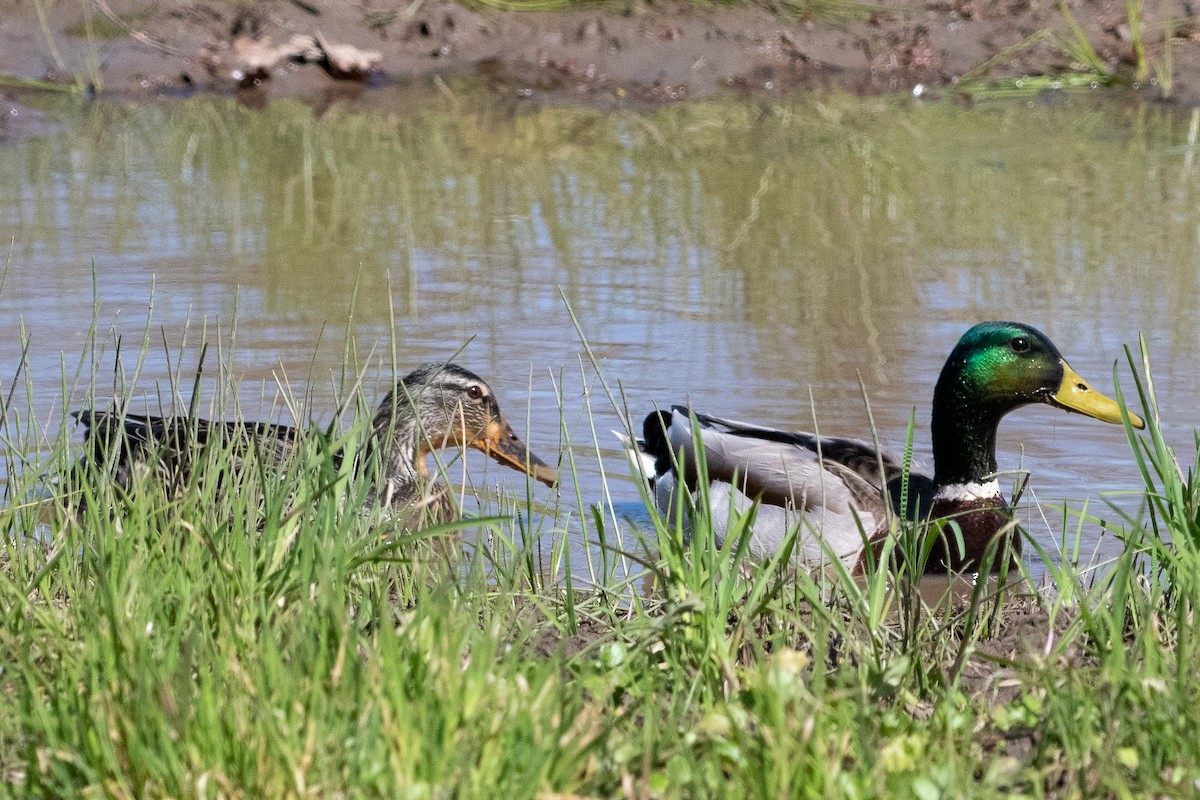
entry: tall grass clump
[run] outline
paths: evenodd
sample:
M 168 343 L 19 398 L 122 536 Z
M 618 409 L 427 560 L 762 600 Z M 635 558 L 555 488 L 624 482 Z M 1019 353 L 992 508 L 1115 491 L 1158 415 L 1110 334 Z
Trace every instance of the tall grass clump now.
M 25 797 L 73 797 L 88 791 L 127 797 L 270 796 L 424 793 L 419 787 L 456 786 L 460 796 L 484 796 L 499 790 L 523 797 L 575 774 L 591 734 L 589 718 L 579 721 L 585 697 L 568 689 L 554 663 L 525 663 L 512 645 L 522 639 L 516 615 L 530 613 L 485 570 L 471 568 L 470 535 L 515 541 L 513 516 L 474 517 L 451 525 L 410 530 L 378 511 L 363 513 L 371 487 L 345 457 L 363 448 L 370 424 L 362 417 L 346 430 L 316 429 L 301 433 L 295 455 L 284 464 L 218 443 L 186 453 L 192 469 L 165 478 L 159 469 L 134 470 L 129 488 L 117 487 L 106 460 L 78 460 L 65 423 L 47 449 L 40 432 L 10 391 L 5 409 L 8 497 L 0 546 L 0 676 L 8 706 L 0 718 L 0 759 L 6 783 Z
M 1200 666 L 1197 662 L 1195 613 L 1200 597 L 1200 451 L 1185 472 L 1164 437 L 1148 356 L 1143 340 L 1139 361 L 1129 358 L 1137 395 L 1148 430 L 1140 437 L 1125 419 L 1131 453 L 1143 480 L 1141 511 L 1134 513 L 1111 506 L 1123 524 L 1117 531 L 1125 547 L 1110 568 L 1086 580 L 1063 565 L 1050 565 L 1059 597 L 1080 597 L 1071 622 L 1055 640 L 1046 640 L 1042 657 L 1031 662 L 1030 679 L 1040 684 L 1035 720 L 1039 735 L 1033 752 L 1038 758 L 1055 760 L 1060 782 L 1087 787 L 1093 795 L 1119 796 L 1153 791 L 1164 796 L 1187 796 L 1195 791 L 1200 755 L 1196 737 L 1200 724 L 1195 705 L 1200 696 Z M 1119 382 L 1116 396 L 1124 404 Z
M 1176 34 L 1178 22 L 1173 17 L 1171 3 L 1164 1 L 1159 4 L 1158 18 L 1154 22 L 1162 30 L 1161 54 L 1156 58 L 1148 54 L 1146 24 L 1143 16 L 1144 0 L 1126 0 L 1126 17 L 1128 24 L 1135 66 L 1135 81 L 1145 81 L 1152 69 L 1163 98 L 1170 98 L 1174 87 L 1172 41 Z
M 1136 439 L 1130 431 L 1130 446 L 1144 484 L 1144 517 L 1128 519 L 1124 540 L 1126 548 L 1110 578 L 1109 587 L 1113 607 L 1124 610 L 1122 616 L 1099 615 L 1093 634 L 1101 656 L 1122 667 L 1133 661 L 1150 672 L 1143 676 L 1149 685 L 1161 680 L 1180 692 L 1197 693 L 1196 611 L 1200 608 L 1200 434 L 1192 433 L 1198 451 L 1185 471 L 1171 446 L 1167 444 L 1160 422 L 1157 397 L 1144 339 L 1138 361 L 1129 353 L 1129 363 L 1134 372 L 1138 400 L 1147 413 L 1148 436 Z
M 1151 27 L 1161 28 L 1161 48 L 1149 41 L 1143 0 L 1125 0 L 1125 25 L 1128 31 L 1129 49 L 1128 56 L 1134 67 L 1131 75 L 1109 65 L 1065 2 L 1058 3 L 1058 11 L 1067 29 L 1065 34 L 1047 28 L 1037 31 L 1018 42 L 1003 49 L 960 76 L 958 83 L 970 94 L 983 97 L 1026 96 L 1049 90 L 1095 89 L 1104 86 L 1133 84 L 1136 89 L 1152 74 L 1162 98 L 1170 98 L 1173 91 L 1173 42 L 1178 26 L 1168 2 L 1161 2 L 1157 18 L 1151 21 Z M 1059 51 L 1071 61 L 1070 69 L 1060 73 L 993 80 L 986 78 L 991 70 L 1005 65 L 1016 55 L 1039 46 L 1046 46 Z
M 836 563 L 813 573 L 795 569 L 790 554 L 800 529 L 765 563 L 747 558 L 755 511 L 718 521 L 729 531 L 719 546 L 707 496 L 661 515 L 641 482 L 623 489 L 647 505 L 643 541 L 570 487 L 576 464 L 603 453 L 598 443 L 571 442 L 562 496 L 544 508 L 531 493 L 478 498 L 478 512 L 451 526 L 407 527 L 377 511 L 362 511 L 371 487 L 338 455 L 364 448 L 366 419 L 302 431 L 294 457 L 281 466 L 217 444 L 191 454 L 199 466 L 166 483 L 152 471 L 136 472 L 127 490 L 107 479 L 110 464 L 80 461 L 66 425 L 47 435 L 33 416 L 33 376 L 18 374 L 5 394 L 3 424 L 8 490 L 0 549 L 0 765 L 8 795 L 24 797 L 450 797 L 572 798 L 955 797 L 1188 796 L 1200 771 L 1193 612 L 1199 595 L 1200 469 L 1179 471 L 1158 427 L 1148 370 L 1137 386 L 1151 434 L 1130 440 L 1146 483 L 1144 508 L 1120 519 L 1127 551 L 1099 576 L 1045 557 L 1054 592 L 1035 592 L 1027 582 L 961 579 L 960 592 L 932 598 L 920 577 L 936 536 L 954 542 L 953 523 L 933 531 L 901 521 L 865 576 L 850 576 Z M 95 396 L 106 381 L 92 373 L 82 391 Z M 74 380 L 64 380 L 64 404 L 70 407 Z M 135 396 L 133 376 L 117 397 Z
M 82 35 L 85 39 L 81 56 L 83 63 L 81 72 L 71 72 L 67 61 L 59 47 L 50 16 L 54 3 L 46 0 L 34 0 L 33 4 L 47 54 L 53 62 L 60 77 L 69 78 L 69 84 L 59 83 L 57 76 L 54 80 L 23 79 L 0 75 L 0 85 L 7 84 L 20 88 L 46 90 L 65 90 L 77 93 L 98 92 L 101 88 L 101 66 L 97 32 L 93 26 L 93 10 L 90 4 L 81 4 L 84 16 Z

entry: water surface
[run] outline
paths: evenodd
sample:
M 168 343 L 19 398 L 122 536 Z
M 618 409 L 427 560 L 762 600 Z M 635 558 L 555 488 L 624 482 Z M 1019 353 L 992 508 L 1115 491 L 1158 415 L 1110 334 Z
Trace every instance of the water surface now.
M 1148 337 L 1168 434 L 1190 459 L 1200 294 L 1200 186 L 1196 173 L 1197 117 L 1189 113 L 1081 99 L 962 106 L 828 97 L 783 105 L 730 101 L 618 112 L 520 105 L 460 85 L 449 93 L 369 92 L 360 106 L 336 106 L 321 113 L 284 101 L 253 112 L 226 98 L 199 98 L 151 108 L 104 102 L 42 109 L 61 122 L 55 133 L 0 149 L 0 240 L 9 252 L 0 298 L 0 378 L 13 379 L 27 338 L 29 390 L 39 422 L 52 437 L 66 407 L 88 403 L 83 386 L 63 385 L 81 364 L 111 398 L 114 335 L 120 334 L 128 368 L 149 325 L 152 339 L 133 395 L 152 408 L 170 403 L 170 371 L 181 368 L 188 390 L 202 332 L 214 345 L 201 408 L 215 414 L 236 403 L 249 416 L 328 418 L 338 405 L 346 360 L 367 367 L 369 394 L 418 362 L 452 356 L 487 377 L 534 450 L 552 462 L 560 453 L 559 397 L 585 503 L 605 501 L 601 459 L 617 504 L 637 501 L 608 428 L 621 428 L 569 313 L 576 315 L 605 380 L 637 418 L 655 406 L 687 401 L 711 413 L 776 425 L 850 436 L 869 433 L 859 382 L 866 386 L 880 438 L 899 445 L 915 408 L 919 457 L 928 462 L 928 406 L 941 363 L 963 330 L 981 319 L 1019 319 L 1047 331 L 1080 374 L 1111 395 L 1114 361 L 1131 391 L 1121 346 Z M 1001 469 L 1029 468 L 1035 497 L 1116 518 L 1097 498 L 1139 483 L 1121 428 L 1038 406 L 1012 413 L 1000 428 Z M 471 457 L 476 483 L 519 486 L 520 475 Z M 1059 523 L 1030 508 L 1025 521 L 1050 547 Z M 223 397 L 215 371 L 217 357 L 238 391 Z M 290 388 L 295 407 L 280 405 L 280 383 Z M 88 346 L 94 319 L 100 344 Z

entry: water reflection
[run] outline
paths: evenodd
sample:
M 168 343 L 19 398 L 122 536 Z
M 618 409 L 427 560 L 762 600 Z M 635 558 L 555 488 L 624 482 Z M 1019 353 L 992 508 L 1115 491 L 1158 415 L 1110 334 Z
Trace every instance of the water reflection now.
M 717 414 L 811 429 L 814 412 L 824 432 L 863 435 L 868 426 L 857 383 L 867 386 L 881 438 L 899 444 L 912 409 L 917 408 L 919 455 L 927 452 L 928 405 L 941 363 L 961 332 L 981 318 L 1016 318 L 1044 328 L 1080 373 L 1107 391 L 1114 361 L 1142 330 L 1150 340 L 1169 429 L 1182 447 L 1190 444 L 1200 255 L 1200 190 L 1193 170 L 1197 118 L 1167 109 L 1067 104 L 915 107 L 892 101 L 824 98 L 783 106 L 737 103 L 690 104 L 641 113 L 512 106 L 461 85 L 452 96 L 375 92 L 315 117 L 309 108 L 281 101 L 255 113 L 224 99 L 203 98 L 152 109 L 105 103 L 42 109 L 65 120 L 59 133 L 0 150 L 0 241 L 12 241 L 0 298 L 0 364 L 11 377 L 21 352 L 20 325 L 27 327 L 34 402 L 43 420 L 82 395 L 61 399 L 61 358 L 74 365 L 86 347 L 90 321 L 140 340 L 153 296 L 150 328 L 175 351 L 197 341 L 202 324 L 225 343 L 223 363 L 241 385 L 243 409 L 271 411 L 277 378 L 285 373 L 318 419 L 333 412 L 350 335 L 359 362 L 373 353 L 380 384 L 422 360 L 448 356 L 470 341 L 460 360 L 488 377 L 518 421 L 520 401 L 529 395 L 532 449 L 552 453 L 559 443 L 556 388 L 561 380 L 566 426 L 578 447 L 593 440 L 583 398 L 582 346 L 566 307 L 577 315 L 608 382 L 620 385 L 632 410 L 688 400 Z M 1001 467 L 1031 467 L 1038 497 L 1078 500 L 1137 483 L 1120 430 L 1040 407 L 1016 411 L 1001 428 Z M 142 388 L 148 394 L 168 376 L 167 356 L 151 347 Z M 580 458 L 582 494 L 595 501 L 603 494 L 595 458 Z M 618 426 L 614 411 L 593 393 L 598 430 Z M 613 447 L 609 469 L 625 474 Z

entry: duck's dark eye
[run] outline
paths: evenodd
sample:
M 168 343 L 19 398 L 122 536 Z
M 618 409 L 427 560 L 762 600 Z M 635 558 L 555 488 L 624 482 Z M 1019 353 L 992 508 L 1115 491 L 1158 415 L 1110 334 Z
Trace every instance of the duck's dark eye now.
M 1010 348 L 1016 353 L 1026 353 L 1031 349 L 1031 345 L 1029 341 L 1026 337 L 1015 337 L 1010 343 Z
M 482 396 L 483 392 L 481 387 L 477 385 L 469 385 L 466 391 L 468 397 L 474 400 L 479 400 Z

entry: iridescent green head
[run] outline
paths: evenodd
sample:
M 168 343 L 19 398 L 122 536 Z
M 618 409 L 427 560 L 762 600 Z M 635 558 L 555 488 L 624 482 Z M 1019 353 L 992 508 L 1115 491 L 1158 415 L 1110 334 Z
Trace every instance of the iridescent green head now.
M 950 354 L 941 373 L 934 394 L 932 428 L 936 483 L 940 486 L 980 482 L 996 472 L 995 437 L 999 420 L 1010 411 L 1029 403 L 1043 403 L 1119 425 L 1122 421 L 1118 403 L 1095 390 L 1071 368 L 1053 343 L 1038 330 L 1016 322 L 985 322 L 968 329 Z M 1128 414 L 1133 427 L 1144 428 L 1144 422 L 1133 413 Z
M 973 406 L 985 415 L 998 417 L 1022 405 L 1040 402 L 1116 424 L 1122 423 L 1118 403 L 1094 389 L 1072 369 L 1055 346 L 1043 333 L 1028 325 L 1014 322 L 984 322 L 973 327 L 964 334 L 948 358 L 935 389 L 935 406 L 964 408 Z M 1131 423 L 1139 429 L 1144 427 L 1144 421 L 1130 413 Z

